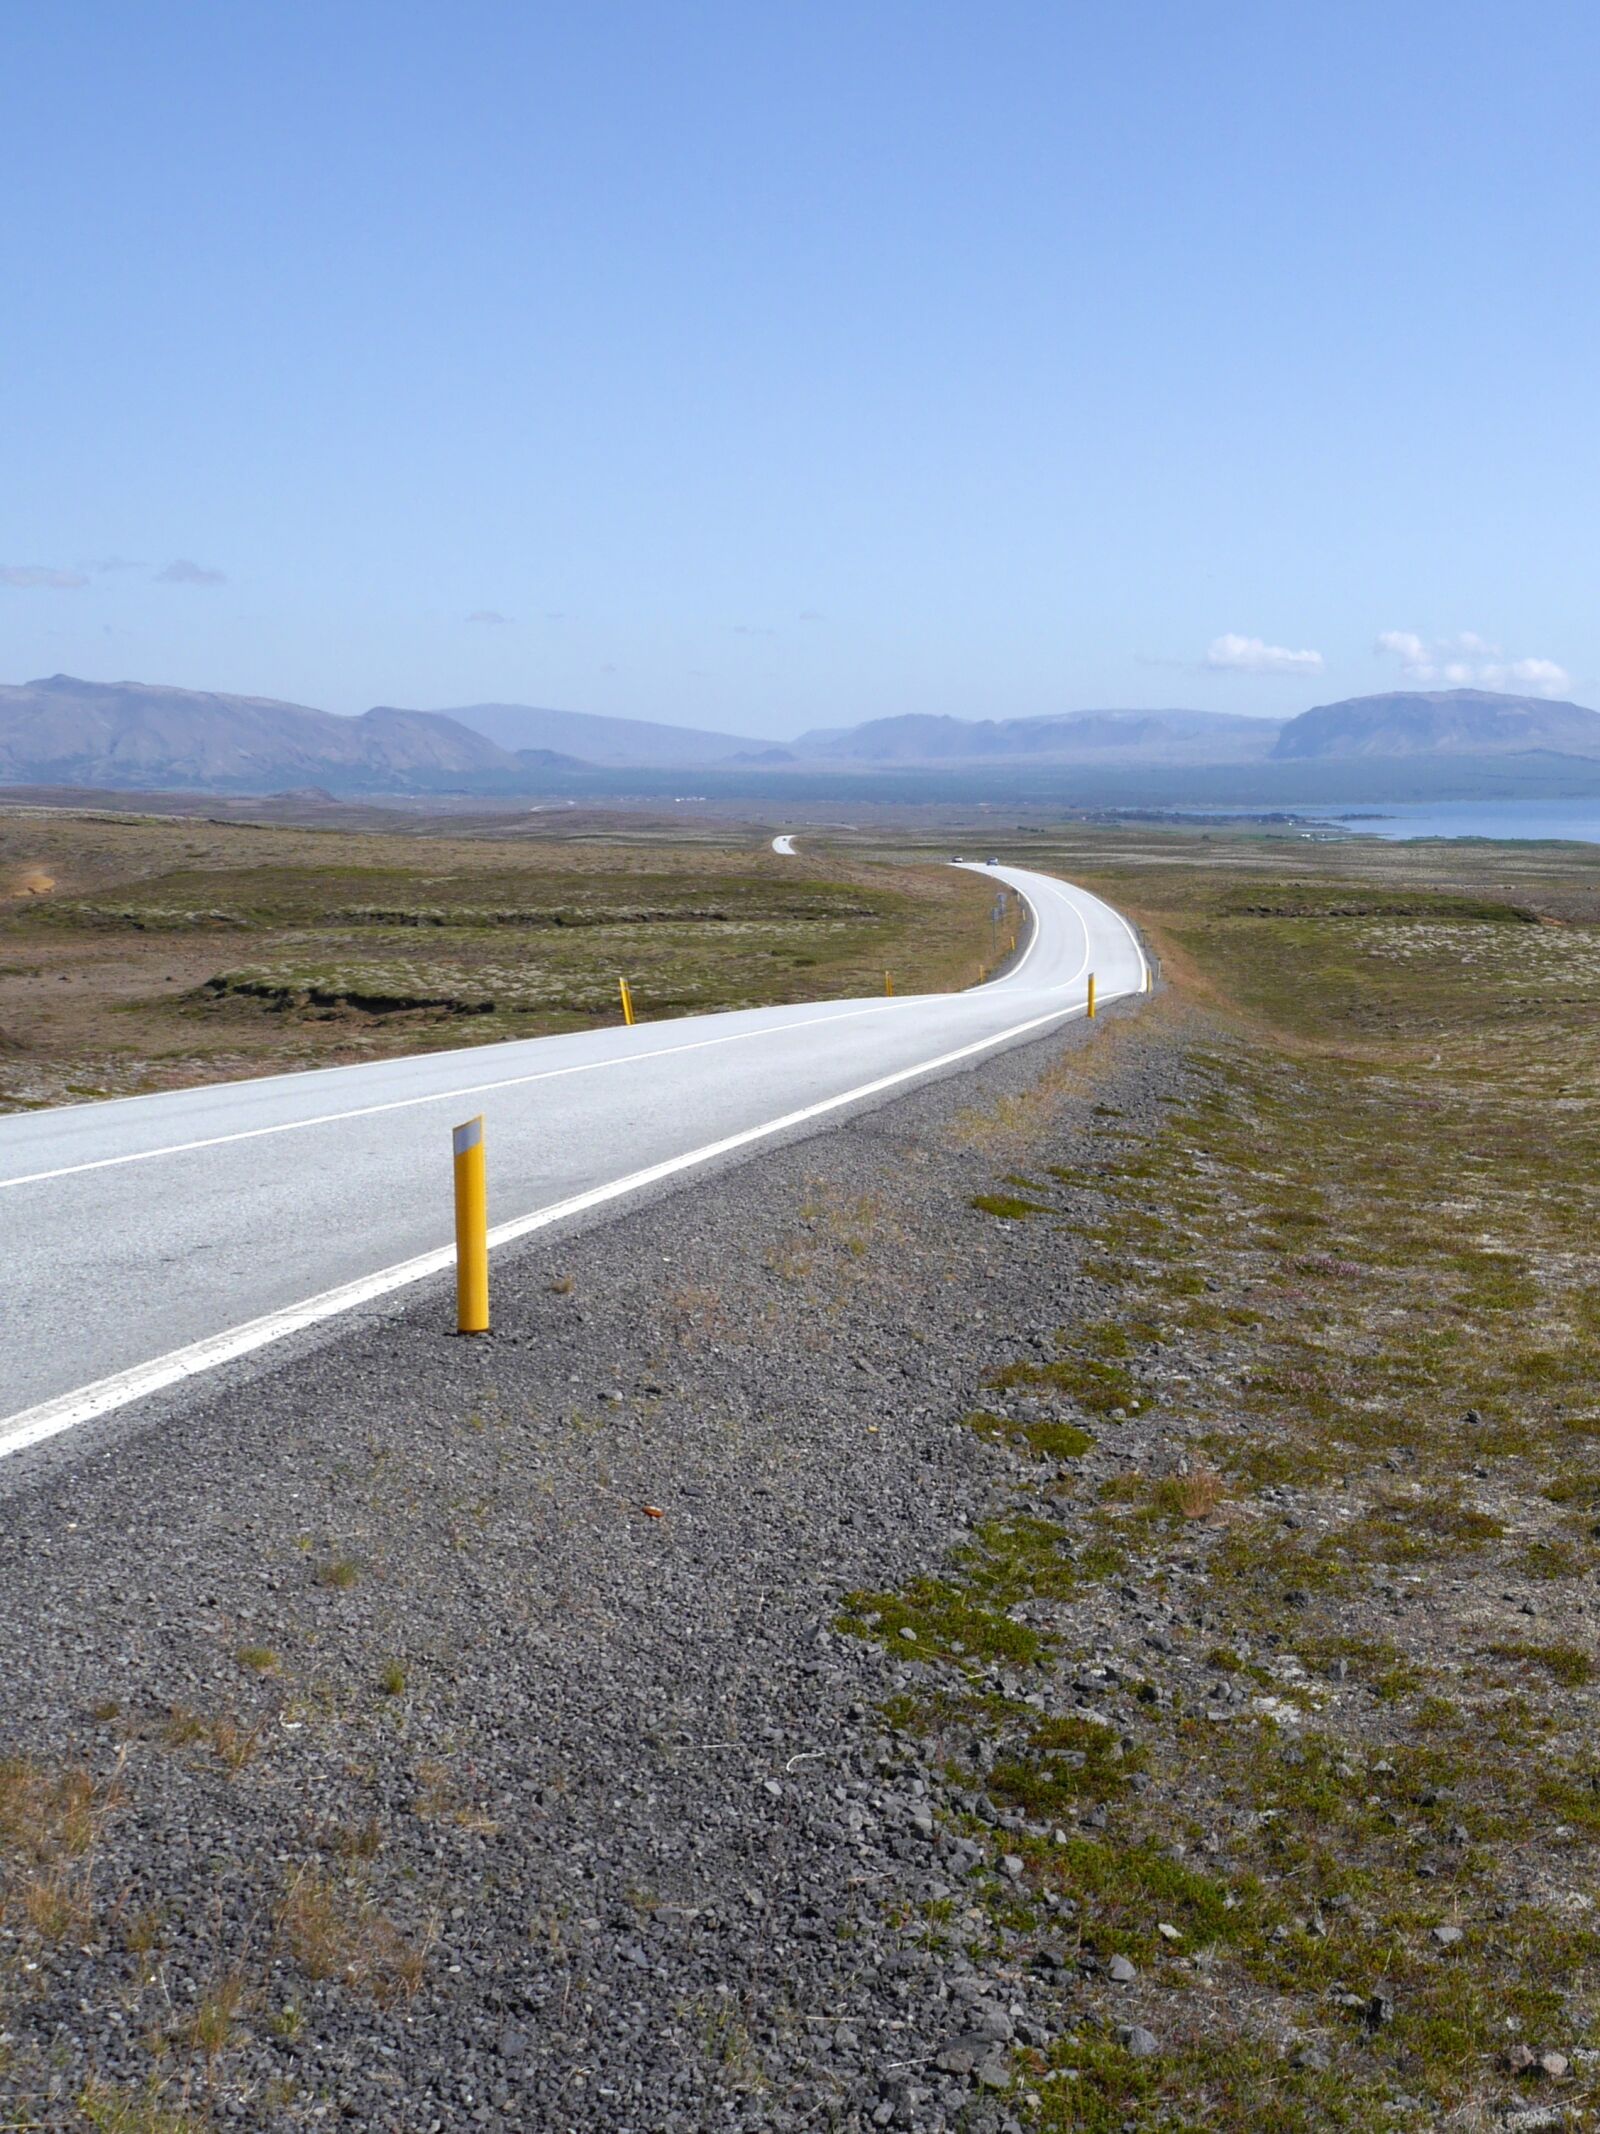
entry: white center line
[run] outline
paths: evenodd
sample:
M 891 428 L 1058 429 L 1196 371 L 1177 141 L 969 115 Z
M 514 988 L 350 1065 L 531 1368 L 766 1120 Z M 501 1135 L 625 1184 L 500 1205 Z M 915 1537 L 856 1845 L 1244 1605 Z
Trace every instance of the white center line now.
M 0 1420 L 0 1459 L 320 1322 L 447 1269 L 454 1264 L 455 1246 L 446 1245 L 48 1400 Z M 786 1114 L 605 1183 L 495 1227 L 488 1236 L 494 1248 L 828 1114 L 1085 1012 L 1081 1004 L 1069 1004 Z
M 641 1064 L 689 1052 L 769 1037 L 862 1016 L 902 1011 L 925 996 L 905 996 L 895 999 L 841 1007 L 836 1011 L 675 1045 L 662 1046 L 503 1078 L 455 1084 L 446 1089 L 277 1122 L 271 1124 L 54 1167 L 0 1179 L 0 1192 L 98 1171 L 351 1121 L 592 1072 Z M 1071 896 L 1051 886 L 1051 893 L 1070 910 L 1084 933 L 1084 955 L 1077 970 L 1062 985 L 1076 983 L 1089 959 L 1089 932 L 1082 911 Z M 1041 936 L 1036 923 L 1021 959 L 999 984 L 1015 984 Z
M 916 995 L 897 1000 L 876 1002 L 843 1011 L 677 1045 L 652 1048 L 496 1080 L 457 1084 L 442 1090 L 295 1119 L 0 1179 L 0 1191 L 110 1168 L 342 1122 L 605 1069 L 638 1064 L 683 1053 L 755 1039 L 914 1005 Z

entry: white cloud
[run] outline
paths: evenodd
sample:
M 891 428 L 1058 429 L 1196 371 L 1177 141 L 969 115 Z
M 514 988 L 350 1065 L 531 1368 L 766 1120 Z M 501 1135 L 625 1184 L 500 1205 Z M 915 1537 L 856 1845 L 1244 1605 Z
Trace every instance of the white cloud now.
M 1545 658 L 1533 657 L 1512 661 L 1505 670 L 1506 678 L 1541 693 L 1551 692 L 1571 687 L 1571 675 L 1556 662 Z
M 1297 650 L 1270 644 L 1259 638 L 1227 633 L 1213 640 L 1206 653 L 1204 666 L 1209 669 L 1259 674 L 1308 676 L 1322 673 L 1325 663 L 1322 653 L 1312 650 Z
M 225 573 L 220 570 L 200 565 L 190 559 L 178 558 L 156 574 L 156 582 L 197 586 L 217 586 L 227 582 Z
M 82 572 L 43 566 L 0 566 L 0 584 L 19 589 L 79 589 L 89 582 Z
M 1571 687 L 1571 675 L 1556 662 L 1544 657 L 1507 658 L 1499 645 L 1470 630 L 1449 638 L 1428 640 L 1411 631 L 1390 630 L 1379 633 L 1374 650 L 1399 659 L 1403 679 L 1421 685 L 1517 690 L 1552 696 Z

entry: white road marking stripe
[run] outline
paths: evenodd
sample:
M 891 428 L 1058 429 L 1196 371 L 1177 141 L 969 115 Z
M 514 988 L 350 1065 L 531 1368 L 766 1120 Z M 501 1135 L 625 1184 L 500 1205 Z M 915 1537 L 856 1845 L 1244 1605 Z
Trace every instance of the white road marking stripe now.
M 497 1080 L 455 1085 L 448 1089 L 193 1140 L 1 1179 L 0 1191 L 99 1170 L 378 1115 L 607 1068 L 636 1064 L 697 1050 L 739 1042 L 904 1007 L 925 996 L 908 996 L 897 1001 L 872 1002 L 836 1015 L 824 1015 L 682 1044 L 655 1048 Z
M 139 1151 L 0 1178 L 0 1192 L 112 1168 L 394 1112 L 433 1103 L 669 1057 L 682 1053 L 757 1039 L 870 1014 L 901 1010 L 929 997 L 910 995 L 887 1001 L 875 1001 L 828 1014 L 671 1046 L 659 1047 L 496 1080 L 465 1083 L 443 1090 L 325 1113 Z M 1020 975 L 1040 937 L 1037 921 L 1018 965 L 996 984 L 1012 984 Z M 1085 930 L 1085 957 L 1068 984 L 1081 976 L 1088 957 L 1088 928 L 1071 897 L 1060 896 Z
M 0 1420 L 0 1459 L 37 1444 L 67 1430 L 391 1292 L 448 1269 L 454 1262 L 454 1247 L 447 1245 L 49 1400 Z M 490 1247 L 499 1246 L 881 1092 L 1084 1012 L 1082 1006 L 1064 1007 L 649 1167 L 491 1229 Z

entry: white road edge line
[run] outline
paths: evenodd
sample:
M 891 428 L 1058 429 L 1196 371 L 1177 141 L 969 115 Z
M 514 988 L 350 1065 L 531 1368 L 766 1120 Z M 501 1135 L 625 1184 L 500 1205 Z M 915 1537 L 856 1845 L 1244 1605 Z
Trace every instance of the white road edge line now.
M 490 1081 L 455 1085 L 450 1088 L 193 1140 L 1 1179 L 0 1191 L 135 1163 L 188 1154 L 211 1148 L 378 1115 L 584 1073 L 661 1059 L 683 1053 L 746 1041 L 907 1006 L 927 996 L 906 996 L 901 999 L 844 1007 L 839 1012 L 670 1046 L 656 1047 Z
M 445 1270 L 454 1264 L 454 1246 L 444 1246 L 202 1340 L 0 1420 L 0 1459 L 323 1321 Z M 1085 1011 L 1081 1003 L 1056 1010 L 584 1192 L 490 1229 L 489 1244 L 494 1248 L 628 1194 L 916 1078 L 947 1067 Z
M 360 1119 L 580 1074 L 643 1063 L 696 1050 L 749 1041 L 868 1014 L 901 1011 L 929 996 L 907 995 L 890 1000 L 840 1006 L 837 1012 L 671 1045 L 490 1080 L 458 1084 L 446 1089 L 231 1132 L 8 1177 L 0 1177 L 0 1192 L 128 1165 L 196 1153 L 212 1148 Z M 1027 943 L 1015 966 L 992 984 L 1001 987 L 1016 982 L 1030 958 L 1039 935 L 1036 917 Z M 1087 964 L 1088 930 L 1072 898 L 1057 893 L 1085 929 L 1085 958 L 1066 985 L 1075 982 Z M 1143 970 L 1144 958 L 1130 927 L 1115 913 L 1131 936 Z M 470 1058 L 474 1048 L 460 1048 L 454 1056 Z M 300 1077 L 274 1077 L 262 1081 L 296 1080 Z M 967 863 L 975 872 L 989 871 L 973 863 Z M 1024 892 L 1015 892 L 1026 905 Z

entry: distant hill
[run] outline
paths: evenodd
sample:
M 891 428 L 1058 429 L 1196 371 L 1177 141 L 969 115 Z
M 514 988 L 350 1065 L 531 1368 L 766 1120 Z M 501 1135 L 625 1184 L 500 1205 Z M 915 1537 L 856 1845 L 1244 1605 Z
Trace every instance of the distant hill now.
M 380 707 L 353 719 L 277 700 L 127 682 L 104 684 L 58 675 L 15 687 L 0 687 L 0 771 L 6 778 L 98 783 L 281 786 L 286 782 L 328 784 L 330 773 L 353 775 L 362 782 L 436 782 L 440 776 L 513 771 L 515 762 L 493 744 L 446 719 Z
M 1282 725 L 1271 753 L 1275 761 L 1552 752 L 1560 755 L 1600 758 L 1600 714 L 1572 703 L 1465 688 L 1436 692 L 1395 692 L 1345 700 L 1313 708 Z
M 58 675 L 17 686 L 0 685 L 0 782 L 261 791 L 310 785 L 347 790 L 437 790 L 454 786 L 489 790 L 525 787 L 538 763 L 524 763 L 491 740 L 445 716 L 378 706 L 354 719 L 276 700 L 129 682 L 104 684 Z
M 758 739 L 640 720 L 506 703 L 484 703 L 455 708 L 435 715 L 462 724 L 508 750 L 551 749 L 566 752 L 594 765 L 697 768 L 768 750 L 772 744 Z
M 1056 762 L 1138 761 L 1167 764 L 1257 761 L 1270 754 L 1281 722 L 1222 713 L 1182 709 L 1154 711 L 1084 711 L 996 721 L 913 714 L 870 721 L 849 729 L 817 729 L 802 735 L 792 744 L 793 755 L 810 762 L 936 764 L 1012 761 L 1019 757 Z

